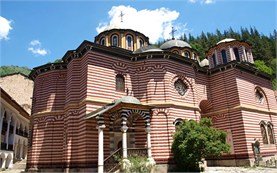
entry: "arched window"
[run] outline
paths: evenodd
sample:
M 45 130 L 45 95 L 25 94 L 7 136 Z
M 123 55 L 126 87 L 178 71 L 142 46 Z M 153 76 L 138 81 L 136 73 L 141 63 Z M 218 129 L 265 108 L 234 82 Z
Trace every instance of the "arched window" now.
M 102 37 L 100 40 L 100 44 L 103 45 L 105 45 L 105 37 Z
M 263 141 L 263 144 L 268 144 L 268 140 L 266 131 L 264 123 L 261 123 L 260 125 L 261 133 Z
M 184 96 L 188 89 L 188 87 L 181 79 L 177 79 L 179 80 L 175 81 L 174 86 L 177 92 L 182 96 Z
M 212 57 L 213 63 L 215 68 L 216 64 L 217 66 L 215 54 L 213 54 Z
M 118 46 L 119 45 L 118 42 L 118 36 L 116 35 L 112 35 L 111 40 L 111 45 L 114 46 Z
M 227 64 L 228 63 L 227 59 L 226 50 L 222 50 L 221 52 L 223 64 Z
M 173 123 L 175 127 L 175 130 L 177 130 L 178 126 L 182 124 L 183 120 L 181 118 L 177 118 Z
M 178 50 L 174 50 L 173 53 L 178 54 L 179 54 L 179 51 Z
M 126 41 L 127 49 L 129 50 L 133 50 L 133 39 L 131 35 L 127 35 L 126 37 Z
M 269 139 L 269 143 L 272 144 L 274 144 L 274 138 L 272 124 L 269 123 L 267 126 L 268 135 Z
M 262 102 L 263 104 L 264 96 L 263 94 L 262 91 L 259 90 L 261 89 L 256 89 L 255 95 L 256 99 L 256 102 L 261 104 Z
M 190 58 L 190 54 L 187 50 L 185 53 L 185 57 L 188 58 Z
M 125 92 L 125 79 L 123 75 L 119 74 L 117 74 L 116 77 L 116 91 L 123 92 Z
M 144 42 L 141 38 L 139 41 L 140 48 L 144 46 Z
M 234 53 L 235 55 L 236 61 L 240 62 L 240 60 L 238 48 L 233 48 Z

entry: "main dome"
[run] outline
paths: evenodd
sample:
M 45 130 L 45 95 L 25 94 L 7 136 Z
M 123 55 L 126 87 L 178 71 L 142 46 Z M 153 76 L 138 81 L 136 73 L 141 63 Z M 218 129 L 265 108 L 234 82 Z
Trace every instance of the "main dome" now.
M 184 48 L 182 47 L 187 47 L 191 48 L 191 47 L 187 42 L 180 40 L 174 40 L 176 39 L 167 41 L 160 46 L 160 49 L 168 49 L 174 47 L 179 47 Z
M 133 52 L 136 54 L 136 53 L 151 52 L 156 52 L 163 51 L 161 49 L 156 47 L 152 45 L 147 45 L 149 46 L 145 46 L 140 48 Z

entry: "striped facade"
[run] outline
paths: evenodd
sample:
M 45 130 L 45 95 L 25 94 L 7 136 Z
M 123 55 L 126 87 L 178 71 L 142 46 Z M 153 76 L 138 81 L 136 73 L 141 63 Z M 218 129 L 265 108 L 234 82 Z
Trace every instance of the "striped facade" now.
M 147 52 L 136 54 L 119 48 L 109 47 L 88 41 L 84 41 L 76 50 L 67 52 L 63 58 L 64 63 L 50 64 L 34 68 L 30 76 L 34 81 L 34 88 L 30 138 L 27 165 L 27 169 L 52 170 L 72 170 L 76 171 L 89 170 L 96 171 L 98 162 L 98 129 L 99 122 L 96 118 L 86 119 L 86 115 L 127 95 L 135 97 L 144 105 L 151 106 L 150 119 L 152 155 L 157 164 L 168 164 L 173 163 L 173 156 L 171 150 L 176 120 L 194 119 L 198 121 L 203 117 L 211 117 L 215 127 L 227 132 L 227 140 L 231 147 L 231 153 L 223 155 L 222 160 L 226 160 L 238 165 L 248 165 L 253 158 L 252 143 L 254 138 L 262 139 L 260 127 L 261 122 L 272 122 L 274 134 L 277 134 L 277 104 L 271 86 L 270 81 L 267 76 L 259 72 L 253 73 L 247 65 L 233 61 L 225 65 L 211 69 L 199 66 L 197 60 L 185 58 L 169 51 L 157 52 Z M 131 125 L 127 123 L 128 148 L 142 148 L 146 147 L 145 117 L 139 112 L 124 113 L 127 118 L 137 116 Z M 121 131 L 116 128 L 123 123 L 117 121 L 118 115 L 107 114 L 103 116 L 104 130 L 104 158 L 108 157 L 118 146 Z M 265 156 L 272 156 L 277 154 L 277 143 L 264 145 L 261 141 L 261 154 Z M 125 82 L 125 92 L 116 91 L 116 74 L 124 75 Z M 181 95 L 176 91 L 174 84 L 179 78 L 188 87 L 185 94 Z M 255 101 L 255 91 L 257 87 L 263 91 L 266 100 L 261 104 Z

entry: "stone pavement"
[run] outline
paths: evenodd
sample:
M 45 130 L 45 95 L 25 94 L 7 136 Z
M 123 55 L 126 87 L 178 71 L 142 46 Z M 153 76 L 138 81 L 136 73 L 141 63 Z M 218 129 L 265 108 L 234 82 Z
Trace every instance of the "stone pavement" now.
M 207 167 L 205 171 L 205 173 L 277 173 L 277 168 L 273 168 L 257 167 Z

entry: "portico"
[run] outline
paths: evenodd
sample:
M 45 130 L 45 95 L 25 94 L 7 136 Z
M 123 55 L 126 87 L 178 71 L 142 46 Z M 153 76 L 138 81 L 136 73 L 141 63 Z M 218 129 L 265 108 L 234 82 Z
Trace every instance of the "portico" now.
M 128 156 L 138 155 L 143 156 L 147 156 L 148 160 L 151 164 L 155 164 L 151 151 L 151 143 L 150 112 L 152 107 L 140 104 L 142 103 L 134 97 L 130 96 L 126 96 L 117 100 L 113 103 L 105 106 L 87 115 L 86 119 L 95 118 L 97 119 L 98 139 L 98 173 L 106 172 L 110 170 L 115 168 L 117 164 L 112 156 L 116 154 L 122 156 L 123 162 L 124 164 L 128 164 Z M 110 147 L 110 155 L 104 159 L 104 135 L 109 135 Z M 109 134 L 104 134 L 104 129 L 109 127 Z

